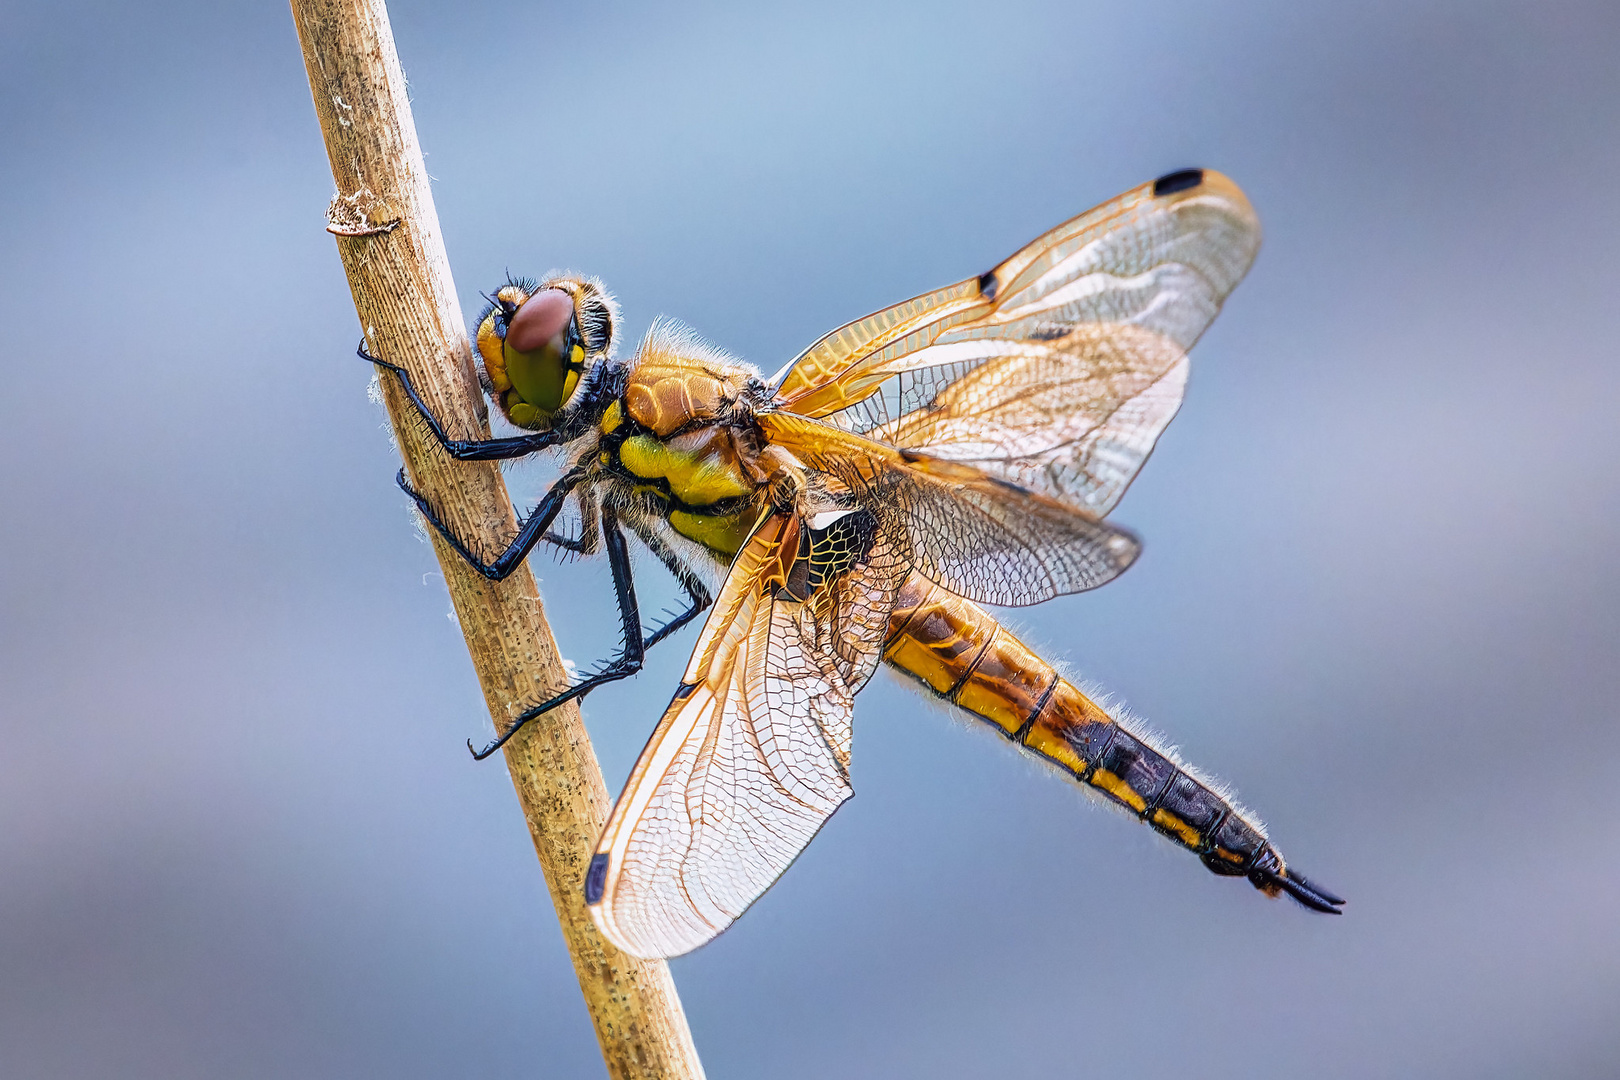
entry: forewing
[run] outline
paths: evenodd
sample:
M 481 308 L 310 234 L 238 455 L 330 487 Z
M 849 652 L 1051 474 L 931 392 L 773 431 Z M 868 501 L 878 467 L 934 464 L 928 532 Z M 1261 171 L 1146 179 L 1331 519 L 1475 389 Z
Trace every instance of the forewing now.
M 1179 406 L 1187 372 L 1185 356 L 1251 263 L 1260 241 L 1258 221 L 1242 192 L 1221 174 L 1207 171 L 1174 175 L 1137 188 L 1047 233 L 987 274 L 896 306 L 833 332 L 795 361 L 777 393 L 781 408 L 816 417 L 886 444 L 965 464 L 1100 516 L 1113 508 Z
M 993 303 L 981 290 L 980 279 L 970 279 L 886 308 L 826 334 L 772 377 L 778 404 L 803 415 L 824 416 L 846 407 L 873 392 L 886 376 L 877 366 L 884 360 L 893 360 L 929 345 L 948 327 L 978 319 L 993 309 Z M 863 365 L 875 369 L 873 379 L 862 378 Z
M 766 519 L 739 553 L 706 625 L 681 686 L 633 770 L 604 831 L 587 876 L 587 901 L 598 929 L 620 949 L 643 958 L 675 956 L 700 946 L 722 931 L 780 876 L 851 791 L 848 774 L 853 696 L 873 672 L 906 561 L 878 534 L 872 517 L 857 510 L 817 532 L 798 514 L 777 513 Z M 811 542 L 820 544 L 818 571 L 797 564 L 815 554 Z
M 914 564 L 923 574 L 958 595 L 986 604 L 1025 605 L 1103 585 L 1129 566 L 1141 549 L 1135 536 L 1091 514 L 966 465 L 912 451 L 893 448 L 818 421 L 784 413 L 765 413 L 756 418 L 768 441 L 789 451 L 808 468 L 832 476 L 874 514 L 887 534 L 903 538 Z

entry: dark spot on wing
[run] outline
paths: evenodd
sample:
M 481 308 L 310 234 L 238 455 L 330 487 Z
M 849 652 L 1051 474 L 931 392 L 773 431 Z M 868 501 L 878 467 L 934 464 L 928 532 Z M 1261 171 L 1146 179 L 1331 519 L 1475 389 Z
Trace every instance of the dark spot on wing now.
M 987 299 L 994 299 L 999 287 L 994 271 L 983 273 L 978 279 L 978 283 L 981 294 Z
M 1203 169 L 1187 169 L 1172 172 L 1164 175 L 1155 180 L 1153 190 L 1154 196 L 1164 196 L 1197 187 L 1203 182 Z
M 585 897 L 588 905 L 598 904 L 602 897 L 610 856 L 606 853 L 597 853 L 592 856 L 585 880 Z
M 818 590 L 837 580 L 867 558 L 877 534 L 877 519 L 868 511 L 861 509 L 838 518 L 825 529 L 806 529 L 804 533 L 809 539 L 807 564 L 809 573 L 808 586 L 811 591 Z

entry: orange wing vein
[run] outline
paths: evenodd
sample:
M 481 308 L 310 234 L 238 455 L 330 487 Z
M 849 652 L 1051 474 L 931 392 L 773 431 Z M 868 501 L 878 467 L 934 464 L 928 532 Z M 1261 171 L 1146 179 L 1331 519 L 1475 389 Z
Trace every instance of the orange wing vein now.
M 983 276 L 906 301 L 829 333 L 784 369 L 777 392 L 779 408 L 825 421 L 888 445 L 967 465 L 1100 517 L 1112 510 L 1179 406 L 1187 374 L 1186 355 L 1251 264 L 1260 242 L 1259 223 L 1242 191 L 1218 172 L 1182 173 L 1183 184 L 1148 183 L 1053 229 Z
M 848 774 L 853 696 L 875 669 L 895 594 L 905 573 L 905 564 L 865 511 L 837 508 L 808 516 L 777 512 L 765 519 L 740 551 L 711 613 L 680 687 L 633 770 L 593 856 L 586 893 L 594 921 L 605 937 L 627 953 L 645 958 L 675 956 L 702 945 L 731 924 L 787 867 L 852 791 Z
M 820 422 L 788 413 L 772 412 L 756 417 L 769 442 L 792 452 L 808 468 L 832 476 L 880 521 L 888 535 L 903 537 L 914 567 L 953 593 L 979 602 L 1018 606 L 1100 586 L 1124 571 L 1138 555 L 1141 545 L 1132 534 L 1093 515 L 970 466 L 914 451 L 897 449 Z

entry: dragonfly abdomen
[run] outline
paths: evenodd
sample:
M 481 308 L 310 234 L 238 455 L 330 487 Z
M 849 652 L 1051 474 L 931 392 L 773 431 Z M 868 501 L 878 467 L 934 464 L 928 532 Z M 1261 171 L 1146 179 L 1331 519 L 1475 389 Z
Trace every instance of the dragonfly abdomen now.
M 1178 844 L 1198 854 L 1209 869 L 1223 875 L 1248 875 L 1266 890 L 1283 862 L 1260 828 L 1225 799 L 1139 735 L 1130 732 L 977 605 L 944 590 L 915 573 L 904 586 L 891 617 L 883 658 L 933 693 L 994 726 L 1001 733 L 1097 791 Z

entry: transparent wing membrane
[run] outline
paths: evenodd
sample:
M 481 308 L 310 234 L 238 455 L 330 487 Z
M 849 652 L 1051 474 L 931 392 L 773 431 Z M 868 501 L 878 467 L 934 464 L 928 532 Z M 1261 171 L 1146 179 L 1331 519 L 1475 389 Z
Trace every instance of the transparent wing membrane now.
M 816 421 L 783 413 L 760 415 L 758 421 L 772 443 L 790 450 L 810 468 L 836 477 L 895 536 L 905 538 L 913 566 L 960 597 L 1001 605 L 1025 605 L 1102 585 L 1126 569 L 1141 550 L 1135 536 L 1092 515 L 967 465 L 887 446 Z
M 1129 566 L 1140 550 L 1134 535 L 1104 522 L 1182 401 L 1190 350 L 1251 263 L 1261 241 L 1257 219 L 1241 191 L 1219 173 L 1189 170 L 1146 184 L 1051 230 L 984 275 L 900 303 L 828 333 L 776 375 L 771 403 L 751 402 L 745 415 L 771 462 L 770 497 L 779 501 L 738 551 L 679 688 L 632 772 L 594 854 L 586 880 L 586 901 L 601 932 L 636 957 L 667 957 L 690 951 L 720 933 L 775 881 L 852 791 L 849 776 L 853 698 L 883 657 L 902 584 L 915 572 L 949 593 L 917 628 L 900 616 L 890 660 L 959 704 L 979 712 L 1094 785 L 1116 781 L 1036 721 L 1062 706 L 1061 681 L 1043 661 L 1001 662 L 1023 648 L 963 600 L 1018 606 L 1102 585 Z M 1264 888 L 1293 890 L 1278 864 L 1240 868 Z M 1000 651 L 951 652 L 969 631 L 1003 640 Z M 959 673 L 934 653 L 969 666 Z M 1166 809 L 1154 827 L 1174 827 Z
M 777 391 L 779 407 L 900 448 L 966 464 L 1099 516 L 1111 511 L 1179 406 L 1186 378 L 1185 356 L 1250 265 L 1260 243 L 1259 223 L 1242 192 L 1221 174 L 1205 171 L 1198 182 L 1159 196 L 1149 183 L 1046 233 L 986 275 L 899 304 L 828 334 L 789 366 Z
M 704 943 L 724 929 L 782 873 L 851 791 L 848 774 L 853 697 L 878 664 L 895 595 L 906 572 L 904 560 L 865 512 L 837 509 L 824 529 L 810 527 L 817 514 L 775 514 L 762 523 L 738 556 L 677 694 L 634 769 L 597 848 L 587 900 L 600 931 L 624 951 L 643 957 L 677 956 Z

